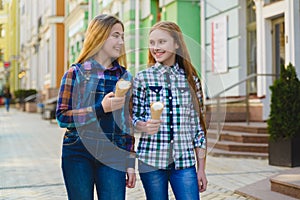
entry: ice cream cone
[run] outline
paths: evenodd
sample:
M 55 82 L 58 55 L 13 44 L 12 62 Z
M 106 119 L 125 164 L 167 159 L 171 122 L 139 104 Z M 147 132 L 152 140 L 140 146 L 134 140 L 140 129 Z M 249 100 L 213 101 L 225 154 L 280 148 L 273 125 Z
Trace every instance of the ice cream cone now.
M 164 104 L 160 102 L 155 102 L 151 104 L 151 118 L 156 120 L 160 120 L 161 115 L 164 107 Z
M 128 91 L 131 86 L 131 82 L 129 81 L 123 80 L 125 79 L 121 79 L 117 82 L 116 86 L 115 97 L 121 97 L 125 96 L 126 92 Z

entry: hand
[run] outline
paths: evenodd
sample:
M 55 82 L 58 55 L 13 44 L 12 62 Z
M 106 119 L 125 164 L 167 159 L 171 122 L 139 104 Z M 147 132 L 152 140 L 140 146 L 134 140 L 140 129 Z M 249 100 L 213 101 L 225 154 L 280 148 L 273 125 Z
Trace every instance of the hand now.
M 135 186 L 136 181 L 136 177 L 135 170 L 132 168 L 127 168 L 127 173 L 126 186 L 129 188 L 134 188 Z
M 153 135 L 157 133 L 160 127 L 161 121 L 162 120 L 155 120 L 151 119 L 146 122 L 138 121 L 137 124 L 137 129 L 140 131 Z
M 203 192 L 206 191 L 207 185 L 208 183 L 205 172 L 202 170 L 198 170 L 197 173 L 198 184 L 199 192 Z
M 102 106 L 105 113 L 114 111 L 120 109 L 124 106 L 125 101 L 125 97 L 115 97 L 114 93 L 112 92 L 111 92 L 104 96 L 104 97 L 102 101 Z

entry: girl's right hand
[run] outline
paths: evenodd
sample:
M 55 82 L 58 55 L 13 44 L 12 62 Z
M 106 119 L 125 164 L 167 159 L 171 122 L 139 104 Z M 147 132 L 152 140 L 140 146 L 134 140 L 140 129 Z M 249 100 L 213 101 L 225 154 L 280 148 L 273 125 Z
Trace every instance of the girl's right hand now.
M 121 109 L 124 105 L 125 101 L 125 97 L 115 97 L 114 93 L 112 92 L 111 92 L 104 96 L 104 97 L 102 101 L 102 106 L 105 113 L 110 112 Z
M 146 122 L 138 121 L 136 125 L 137 130 L 142 131 L 140 132 L 144 132 L 148 134 L 153 135 L 157 133 L 160 127 L 161 121 L 162 120 L 157 120 L 151 119 Z

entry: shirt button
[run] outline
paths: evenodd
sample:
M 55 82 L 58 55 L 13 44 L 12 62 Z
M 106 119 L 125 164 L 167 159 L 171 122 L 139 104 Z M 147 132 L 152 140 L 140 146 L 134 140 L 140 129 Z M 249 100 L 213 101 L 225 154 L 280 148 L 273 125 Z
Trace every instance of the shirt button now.
M 173 126 L 171 124 L 170 128 L 173 129 Z
M 173 97 L 169 97 L 170 101 L 172 98 Z
M 173 144 L 174 142 L 174 140 L 172 140 L 169 142 Z
M 155 92 L 158 92 L 158 89 L 156 89 Z
M 169 113 L 172 114 L 173 114 L 171 110 Z

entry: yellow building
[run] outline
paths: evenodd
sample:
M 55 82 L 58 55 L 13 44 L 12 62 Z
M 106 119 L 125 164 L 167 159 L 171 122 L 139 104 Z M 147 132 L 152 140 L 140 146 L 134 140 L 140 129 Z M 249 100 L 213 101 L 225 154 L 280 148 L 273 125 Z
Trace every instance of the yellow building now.
M 19 70 L 19 57 L 20 59 L 19 52 L 19 11 L 18 6 L 19 0 L 10 0 L 9 3 L 8 8 L 8 12 L 7 35 L 6 33 L 7 41 L 7 51 L 8 61 L 10 64 L 10 74 L 8 83 L 12 92 L 20 88 L 19 80 L 18 76 Z
M 8 19 L 8 5 L 4 0 L 0 0 L 0 89 L 1 95 L 5 86 L 6 87 L 8 86 L 9 68 L 9 64 L 8 60 L 9 58 L 7 49 L 8 49 L 7 33 Z
M 18 67 L 19 51 L 19 37 L 18 14 L 18 0 L 9 0 L 11 1 L 0 0 L 0 92 L 2 92 L 5 87 L 9 87 L 12 92 L 19 88 L 18 72 L 19 66 Z

